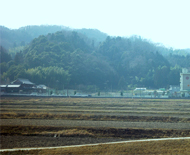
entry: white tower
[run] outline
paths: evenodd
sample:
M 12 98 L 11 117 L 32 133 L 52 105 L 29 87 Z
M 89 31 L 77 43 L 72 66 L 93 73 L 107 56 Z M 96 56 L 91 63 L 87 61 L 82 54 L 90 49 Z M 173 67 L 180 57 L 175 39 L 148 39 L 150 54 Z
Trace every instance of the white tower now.
M 182 73 L 180 73 L 180 91 L 190 91 L 190 71 L 188 69 L 184 68 L 182 69 Z

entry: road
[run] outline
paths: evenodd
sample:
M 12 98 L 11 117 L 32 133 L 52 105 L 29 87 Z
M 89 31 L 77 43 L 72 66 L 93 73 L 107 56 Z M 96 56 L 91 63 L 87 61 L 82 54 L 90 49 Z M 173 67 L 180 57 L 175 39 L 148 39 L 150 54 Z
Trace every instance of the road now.
M 35 150 L 50 149 L 65 148 L 73 147 L 77 147 L 92 146 L 100 145 L 113 144 L 129 143 L 136 142 L 140 142 L 155 141 L 171 140 L 179 140 L 190 139 L 190 137 L 180 137 L 178 138 L 168 138 L 152 139 L 138 140 L 122 141 L 116 142 L 100 143 L 93 144 L 77 145 L 65 146 L 49 147 L 45 147 L 29 148 L 24 148 L 8 149 L 0 149 L 0 153 L 1 152 L 9 151 L 7 152 L 14 151 L 22 151 L 27 150 L 27 151 L 31 150 Z

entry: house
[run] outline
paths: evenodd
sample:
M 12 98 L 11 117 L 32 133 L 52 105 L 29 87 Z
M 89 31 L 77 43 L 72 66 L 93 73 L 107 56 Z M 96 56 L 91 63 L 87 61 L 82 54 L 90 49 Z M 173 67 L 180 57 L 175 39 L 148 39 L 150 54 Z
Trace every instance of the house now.
M 14 81 L 10 83 L 12 84 L 7 86 L 13 89 L 12 87 L 14 87 L 14 85 L 20 85 L 19 90 L 19 92 L 21 92 L 25 94 L 29 94 L 33 92 L 34 92 L 38 91 L 36 89 L 36 85 L 27 79 L 19 78 Z
M 20 89 L 21 89 L 21 85 L 17 84 L 18 85 L 0 85 L 1 90 L 1 94 L 4 93 L 19 93 Z
M 180 86 L 176 85 L 170 85 L 169 92 L 170 96 L 179 97 L 180 95 Z
M 142 95 L 146 90 L 146 88 L 137 88 L 132 92 L 136 95 Z
M 0 85 L 0 92 L 1 94 L 6 92 L 6 86 L 8 85 Z
M 6 90 L 7 93 L 19 93 L 20 89 L 21 89 L 21 85 L 17 84 L 18 85 L 7 85 Z
M 35 84 L 31 82 L 27 79 L 18 78 L 18 79 L 10 83 L 12 84 L 16 85 L 14 84 L 19 84 L 23 87 L 21 88 L 30 88 L 35 87 Z
M 37 89 L 39 93 L 46 93 L 48 88 L 48 87 L 42 84 L 41 84 L 37 86 Z
M 47 89 L 48 89 L 45 85 L 41 85 L 43 84 L 37 86 L 33 83 L 27 79 L 19 78 L 14 81 L 10 83 L 12 84 L 6 85 L 0 85 L 0 88 L 1 94 L 6 93 L 13 93 L 26 94 L 37 93 L 42 94 L 47 93 Z

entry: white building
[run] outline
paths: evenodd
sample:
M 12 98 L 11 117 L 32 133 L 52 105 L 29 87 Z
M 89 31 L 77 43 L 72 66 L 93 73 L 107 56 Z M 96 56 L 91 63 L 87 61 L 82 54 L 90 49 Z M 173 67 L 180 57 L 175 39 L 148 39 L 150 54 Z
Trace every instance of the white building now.
M 141 96 L 145 95 L 146 88 L 137 88 L 132 92 L 136 95 L 140 95 Z
M 180 91 L 186 92 L 189 91 L 190 93 L 190 70 L 189 70 L 185 68 L 183 68 L 182 71 L 182 73 L 180 73 Z

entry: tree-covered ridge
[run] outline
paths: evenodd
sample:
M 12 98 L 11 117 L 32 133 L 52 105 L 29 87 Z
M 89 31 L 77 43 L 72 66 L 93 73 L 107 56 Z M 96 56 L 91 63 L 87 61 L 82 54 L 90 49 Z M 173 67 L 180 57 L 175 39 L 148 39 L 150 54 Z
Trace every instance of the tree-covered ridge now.
M 8 49 L 10 48 L 14 48 L 20 46 L 24 46 L 28 44 L 33 39 L 39 36 L 40 35 L 47 35 L 49 33 L 54 33 L 61 30 L 61 26 L 45 26 L 41 25 L 43 26 L 30 26 L 22 27 L 18 29 L 9 29 L 3 26 L 0 26 L 1 42 L 1 46 L 2 46 Z
M 70 64 L 72 55 L 73 52 L 82 51 L 81 54 L 84 52 L 84 53 L 89 54 L 93 50 L 90 45 L 89 45 L 85 42 L 83 38 L 82 38 L 75 32 L 60 31 L 53 34 L 49 34 L 46 36 L 40 36 L 36 38 L 31 42 L 29 47 L 25 48 L 23 52 L 25 55 L 25 61 L 30 67 L 45 66 L 47 67 L 56 65 L 57 66 L 65 67 L 67 70 L 68 65 Z
M 72 29 L 64 26 L 50 25 L 42 25 L 40 26 L 28 26 L 22 27 L 18 29 L 9 29 L 3 26 L 0 26 L 0 36 L 1 40 L 0 45 L 7 49 L 7 50 L 11 49 L 15 49 L 17 47 L 24 46 L 30 43 L 33 39 L 38 37 L 41 35 L 46 35 L 50 33 L 54 33 L 60 31 L 75 31 L 83 35 L 92 40 L 94 41 L 91 43 L 95 45 L 93 46 L 97 46 L 99 43 L 100 42 L 104 41 L 107 36 L 108 35 L 96 29 Z
M 100 85 L 103 83 L 101 79 L 106 77 L 113 71 L 109 68 L 110 66 L 103 60 L 99 59 L 93 54 L 94 48 L 88 41 L 86 42 L 84 37 L 80 35 L 76 32 L 61 31 L 54 34 L 49 34 L 46 36 L 41 36 L 38 38 L 33 40 L 28 48 L 26 48 L 23 52 L 25 56 L 25 63 L 33 68 L 40 66 L 47 67 L 55 66 L 63 68 L 65 70 L 69 71 L 71 79 L 70 80 L 70 85 L 83 84 L 83 85 L 96 83 Z
M 185 56 L 177 56 L 173 54 L 167 57 L 160 54 L 166 51 L 171 51 L 171 49 L 162 48 L 149 41 L 137 36 L 127 38 L 117 37 L 112 37 L 108 36 L 105 40 L 94 46 L 94 38 L 90 38 L 80 33 L 73 31 L 62 30 L 55 33 L 50 33 L 46 35 L 41 35 L 37 38 L 33 39 L 24 49 L 16 53 L 12 59 L 5 62 L 1 63 L 1 81 L 5 83 L 7 78 L 11 81 L 19 77 L 26 78 L 37 84 L 44 84 L 53 88 L 62 89 L 63 87 L 75 87 L 78 85 L 95 85 L 100 89 L 128 89 L 136 86 L 154 88 L 167 87 L 170 85 L 179 85 L 179 78 L 181 67 L 189 68 L 189 55 Z
M 84 35 L 88 38 L 92 40 L 92 46 L 97 47 L 99 44 L 100 43 L 104 41 L 106 40 L 104 39 L 106 39 L 108 35 L 96 29 L 88 29 L 82 28 L 84 29 L 77 29 L 73 30 Z
M 4 47 L 0 46 L 0 63 L 6 62 L 6 63 L 12 60 L 11 56 L 10 55 L 6 49 Z
M 154 79 L 154 77 L 159 67 L 162 66 L 169 68 L 169 62 L 158 52 L 156 47 L 155 45 L 140 38 L 141 37 L 121 38 L 122 37 L 112 38 L 108 37 L 105 42 L 103 42 L 98 51 L 100 53 L 107 58 L 110 63 L 114 68 L 119 76 L 118 82 L 119 84 L 119 81 L 124 81 L 123 84 L 128 85 L 135 85 L 150 87 L 160 87 L 154 81 L 160 79 Z
M 171 54 L 165 58 L 168 59 L 168 60 L 171 65 L 171 66 L 175 66 L 176 64 L 182 67 L 183 68 L 189 68 L 190 66 L 190 54 L 185 56 L 183 55 L 178 55 Z

